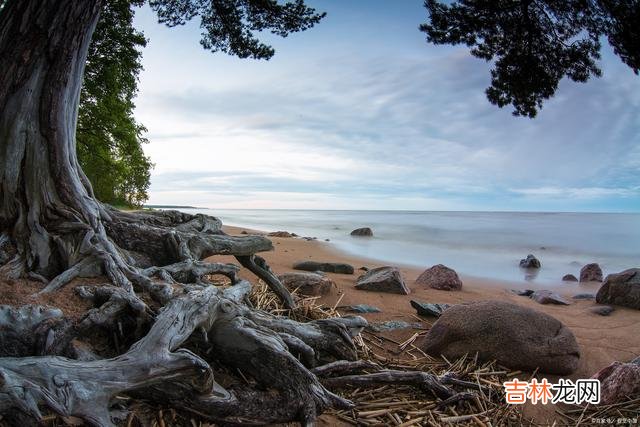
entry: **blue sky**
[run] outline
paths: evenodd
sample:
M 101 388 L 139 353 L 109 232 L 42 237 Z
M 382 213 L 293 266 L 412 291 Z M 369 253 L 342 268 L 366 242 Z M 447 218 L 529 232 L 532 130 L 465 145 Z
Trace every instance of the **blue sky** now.
M 416 27 L 427 19 L 421 0 L 320 0 L 308 2 L 329 14 L 317 28 L 282 39 L 265 36 L 277 50 L 271 61 L 242 60 L 205 51 L 199 46 L 199 23 L 171 29 L 158 24 L 153 12 L 146 8 L 137 11 L 136 24 L 150 40 L 145 52 L 135 117 L 149 129 L 146 152 L 157 165 L 152 174 L 149 204 L 185 204 L 217 208 L 398 209 L 417 210 L 640 211 L 640 79 L 605 47 L 603 54 L 603 77 L 584 84 L 563 81 L 555 98 L 547 102 L 535 120 L 513 117 L 508 107 L 500 109 L 488 103 L 483 92 L 489 81 L 489 65 L 461 48 L 428 45 Z

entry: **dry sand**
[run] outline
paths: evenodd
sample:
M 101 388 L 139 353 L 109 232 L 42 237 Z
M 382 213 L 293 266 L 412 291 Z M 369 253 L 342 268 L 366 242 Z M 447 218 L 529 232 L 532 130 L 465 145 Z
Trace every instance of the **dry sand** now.
M 596 304 L 593 300 L 572 300 L 572 296 L 578 293 L 597 293 L 600 283 L 579 284 L 568 283 L 554 290 L 573 303 L 569 306 L 541 305 L 528 298 L 515 295 L 509 289 L 524 289 L 526 285 L 462 276 L 463 290 L 454 292 L 429 289 L 415 285 L 414 281 L 423 269 L 399 266 L 411 294 L 407 296 L 356 290 L 354 286 L 357 278 L 363 272 L 358 270 L 362 265 L 371 268 L 386 264 L 342 253 L 336 250 L 330 242 L 310 241 L 297 238 L 286 238 L 270 237 L 274 243 L 275 251 L 261 253 L 276 274 L 294 271 L 291 266 L 297 261 L 310 260 L 325 262 L 345 262 L 353 265 L 356 270 L 354 275 L 328 274 L 338 286 L 319 301 L 332 308 L 340 300 L 339 305 L 370 304 L 381 309 L 383 313 L 363 314 L 370 322 L 389 320 L 402 320 L 412 323 L 421 322 L 426 329 L 434 322 L 417 317 L 409 302 L 412 299 L 428 302 L 447 303 L 457 303 L 493 299 L 511 302 L 544 312 L 558 319 L 572 330 L 581 348 L 581 357 L 578 370 L 566 379 L 588 378 L 600 369 L 615 361 L 628 361 L 640 355 L 640 311 L 619 307 L 608 317 L 599 316 L 588 311 Z M 525 408 L 525 416 L 533 417 L 537 423 L 544 425 L 552 423 L 556 418 L 554 405 L 530 405 Z M 407 329 L 394 332 L 399 340 L 409 338 L 416 330 Z M 255 231 L 236 227 L 225 227 L 226 233 L 239 236 L 242 230 Z M 253 280 L 250 272 L 243 270 L 240 275 Z M 551 381 L 555 382 L 558 376 L 544 375 Z M 221 262 L 220 257 L 215 257 L 216 262 Z M 223 261 L 233 262 L 232 258 Z

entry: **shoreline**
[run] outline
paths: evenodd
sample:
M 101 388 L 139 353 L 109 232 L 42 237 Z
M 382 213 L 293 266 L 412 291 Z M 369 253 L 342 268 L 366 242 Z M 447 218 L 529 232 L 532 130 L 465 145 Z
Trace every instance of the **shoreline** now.
M 485 300 L 500 300 L 528 307 L 548 314 L 558 319 L 573 332 L 582 351 L 578 369 L 572 375 L 563 377 L 573 380 L 588 378 L 601 369 L 616 361 L 626 362 L 640 355 L 640 311 L 617 306 L 610 316 L 605 317 L 594 314 L 588 310 L 597 304 L 592 300 L 573 300 L 572 296 L 578 293 L 596 293 L 601 283 L 571 283 L 552 289 L 572 303 L 568 306 L 542 305 L 526 297 L 516 295 L 509 289 L 523 289 L 522 284 L 460 275 L 464 287 L 459 291 L 443 291 L 421 287 L 414 283 L 418 275 L 430 265 L 419 268 L 387 263 L 343 253 L 333 248 L 327 242 L 297 238 L 269 237 L 274 243 L 274 251 L 260 253 L 277 275 L 297 271 L 292 268 L 293 263 L 302 260 L 312 260 L 324 262 L 344 262 L 352 265 L 356 271 L 351 275 L 326 273 L 337 284 L 328 294 L 319 298 L 318 302 L 329 307 L 362 304 L 369 304 L 382 309 L 381 313 L 359 314 L 371 322 L 391 320 L 401 320 L 411 323 L 421 322 L 424 328 L 428 329 L 436 319 L 419 318 L 409 302 L 412 298 L 424 302 L 457 304 Z M 357 290 L 354 287 L 357 277 L 364 272 L 358 270 L 362 265 L 370 268 L 392 264 L 399 268 L 410 292 L 409 296 Z M 554 405 L 525 405 L 525 416 L 536 418 L 537 422 L 552 422 L 557 419 Z M 417 332 L 411 328 L 382 333 L 402 342 Z M 235 226 L 222 226 L 229 235 L 241 235 L 242 231 L 267 234 L 261 231 Z M 218 262 L 232 262 L 233 258 L 216 256 L 210 259 Z M 252 274 L 243 268 L 240 276 L 252 279 Z M 551 381 L 556 382 L 559 376 L 543 375 Z

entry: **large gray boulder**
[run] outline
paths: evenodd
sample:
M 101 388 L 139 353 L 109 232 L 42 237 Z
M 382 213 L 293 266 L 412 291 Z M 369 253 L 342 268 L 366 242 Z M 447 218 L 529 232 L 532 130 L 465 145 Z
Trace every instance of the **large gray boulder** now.
M 431 267 L 419 275 L 415 282 L 418 285 L 427 286 L 434 289 L 451 291 L 452 290 L 460 290 L 462 287 L 462 283 L 456 271 L 442 264 L 438 264 Z
M 591 263 L 582 267 L 580 271 L 580 275 L 579 282 L 589 282 L 591 281 L 602 282 L 603 278 L 603 274 L 600 266 L 596 263 Z
M 403 280 L 400 272 L 397 267 L 387 266 L 372 269 L 367 272 L 358 278 L 355 287 L 356 289 L 381 292 L 401 294 L 407 295 L 410 292 Z
M 608 275 L 605 281 L 600 288 L 596 296 L 596 301 L 601 304 L 612 304 L 636 309 L 640 309 L 640 268 L 632 268 L 616 274 L 612 274 Z
M 317 261 L 301 261 L 293 264 L 293 269 L 313 272 L 318 271 L 333 273 L 348 274 L 353 274 L 354 270 L 353 266 L 343 263 L 315 262 Z
M 334 284 L 332 280 L 324 275 L 313 273 L 287 273 L 278 276 L 279 280 L 290 290 L 292 291 L 297 289 L 299 294 L 310 296 L 319 296 L 328 294 Z
M 473 303 L 456 305 L 446 310 L 430 329 L 422 344 L 422 349 L 429 354 L 435 356 L 445 355 L 449 360 L 458 358 L 466 354 L 472 357 L 477 353 L 480 360 L 497 360 L 500 364 L 513 369 L 532 371 L 538 368 L 540 372 L 561 375 L 571 374 L 577 369 L 580 356 L 580 351 L 573 333 L 558 320 L 551 316 L 522 306 L 500 301 L 483 301 Z

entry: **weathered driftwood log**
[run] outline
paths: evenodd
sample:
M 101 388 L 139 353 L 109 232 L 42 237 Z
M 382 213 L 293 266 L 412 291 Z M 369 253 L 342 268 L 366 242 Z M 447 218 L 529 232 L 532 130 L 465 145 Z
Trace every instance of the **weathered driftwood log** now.
M 352 404 L 328 391 L 297 357 L 305 349 L 311 356 L 307 361 L 310 365 L 337 355 L 355 358 L 355 349 L 350 335 L 366 325 L 363 318 L 346 318 L 328 322 L 319 321 L 302 324 L 246 308 L 241 302 L 251 289 L 249 282 L 241 281 L 224 291 L 210 285 L 173 299 L 159 314 L 149 332 L 125 353 L 110 359 L 83 361 L 54 356 L 12 357 L 0 358 L 0 412 L 18 411 L 38 419 L 42 416 L 39 407 L 45 406 L 64 416 L 77 416 L 95 425 L 111 425 L 110 401 L 116 395 L 145 389 L 160 401 L 173 402 L 218 422 L 251 423 L 281 422 L 295 420 L 310 424 L 319 413 L 329 408 L 349 408 Z M 255 383 L 226 390 L 214 382 L 209 362 L 222 362 L 228 367 L 237 368 Z M 14 322 L 19 330 L 33 329 L 52 318 L 60 318 L 60 312 L 31 308 L 9 314 L 5 310 L 5 323 L 17 316 L 23 321 Z M 97 310 L 110 306 L 115 295 L 122 295 L 120 288 L 109 287 L 93 289 L 83 288 L 79 291 L 88 298 L 107 300 Z M 105 310 L 88 315 L 79 323 L 85 327 L 110 325 L 113 315 L 102 321 Z M 202 357 L 182 347 L 189 340 L 209 346 Z M 197 329 L 206 331 L 206 342 L 196 333 Z

